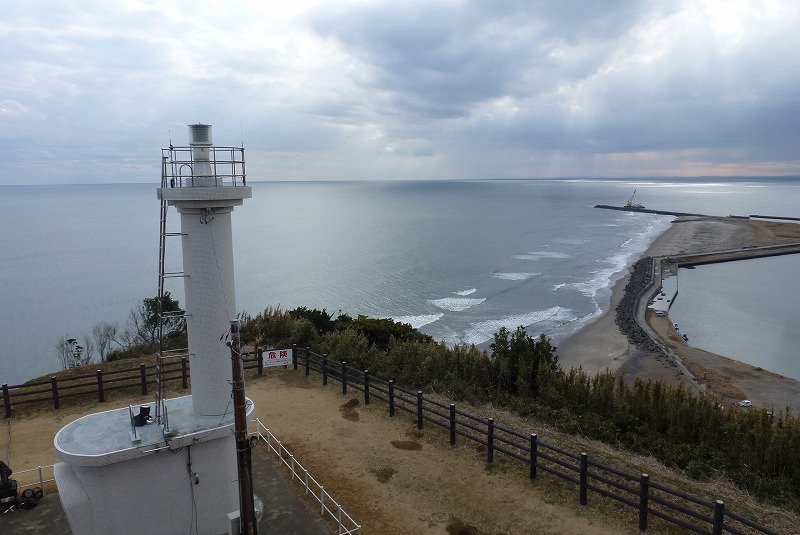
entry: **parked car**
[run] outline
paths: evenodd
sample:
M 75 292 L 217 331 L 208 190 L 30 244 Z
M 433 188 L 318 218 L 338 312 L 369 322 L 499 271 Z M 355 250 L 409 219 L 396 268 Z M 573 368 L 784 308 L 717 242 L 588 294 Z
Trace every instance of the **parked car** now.
M 741 407 L 750 407 L 752 406 L 752 402 L 749 400 L 742 400 L 738 402 L 738 405 Z

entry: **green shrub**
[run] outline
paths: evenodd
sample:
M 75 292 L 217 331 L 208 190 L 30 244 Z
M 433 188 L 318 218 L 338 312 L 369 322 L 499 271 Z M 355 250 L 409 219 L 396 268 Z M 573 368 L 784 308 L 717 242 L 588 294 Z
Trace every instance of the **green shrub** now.
M 521 326 L 512 332 L 502 328 L 494 336 L 490 354 L 473 346 L 458 345 L 450 347 L 416 331 L 410 325 L 362 316 L 335 321 L 325 312 L 296 309 L 290 313 L 270 308 L 253 318 L 246 316 L 242 328 L 243 337 L 263 347 L 284 347 L 294 343 L 328 355 L 332 362 L 345 361 L 351 366 L 384 379 L 395 379 L 400 386 L 450 395 L 451 399 L 498 404 L 525 416 L 532 415 L 563 430 L 622 445 L 634 451 L 649 454 L 695 478 L 715 477 L 724 474 L 762 499 L 800 511 L 800 422 L 786 411 L 773 414 L 765 410 L 743 410 L 707 394 L 697 394 L 657 381 L 636 379 L 631 385 L 609 372 L 591 375 L 578 368 L 564 373 L 550 341 L 543 335 L 531 338 Z

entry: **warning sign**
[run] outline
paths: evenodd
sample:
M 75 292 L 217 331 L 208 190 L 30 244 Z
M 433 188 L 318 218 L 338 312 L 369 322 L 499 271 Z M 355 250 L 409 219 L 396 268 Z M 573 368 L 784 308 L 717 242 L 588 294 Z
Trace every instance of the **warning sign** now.
M 278 349 L 264 350 L 263 355 L 263 366 L 268 367 L 282 365 L 288 365 L 292 363 L 292 348 L 287 349 Z

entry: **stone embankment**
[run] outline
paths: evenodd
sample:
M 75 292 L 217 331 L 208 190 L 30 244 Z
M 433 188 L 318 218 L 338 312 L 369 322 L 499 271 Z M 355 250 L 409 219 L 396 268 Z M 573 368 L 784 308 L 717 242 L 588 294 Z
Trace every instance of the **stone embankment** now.
M 661 353 L 662 349 L 644 330 L 637 320 L 636 315 L 637 307 L 644 293 L 651 287 L 653 271 L 653 257 L 644 257 L 634 264 L 630 278 L 625 288 L 624 293 L 616 309 L 616 323 L 623 334 L 627 336 L 630 343 L 637 348 L 650 352 Z

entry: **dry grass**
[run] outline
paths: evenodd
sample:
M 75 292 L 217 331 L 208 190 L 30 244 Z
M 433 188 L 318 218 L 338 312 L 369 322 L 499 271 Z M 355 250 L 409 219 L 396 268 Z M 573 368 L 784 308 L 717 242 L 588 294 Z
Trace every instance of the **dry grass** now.
M 457 529 L 475 529 L 474 533 L 637 533 L 637 513 L 634 509 L 590 493 L 588 507 L 577 506 L 577 488 L 572 484 L 544 473 L 534 482 L 529 481 L 527 465 L 498 453 L 493 464 L 486 464 L 486 447 L 458 438 L 456 447 L 449 446 L 449 432 L 427 423 L 422 431 L 416 429 L 416 419 L 401 412 L 392 420 L 384 403 L 376 401 L 365 407 L 356 394 L 343 398 L 337 386 L 322 387 L 317 380 L 296 373 L 275 372 L 269 377 L 252 381 L 248 391 L 258 407 L 266 403 L 275 408 L 266 415 L 270 429 L 291 444 L 298 457 L 370 532 L 401 533 L 472 533 Z M 634 474 L 647 472 L 652 480 L 710 501 L 721 497 L 729 508 L 784 533 L 798 533 L 798 517 L 776 507 L 763 506 L 725 479 L 697 483 L 653 459 L 583 438 L 563 434 L 530 418 L 522 418 L 485 405 L 458 404 L 460 409 L 482 417 L 492 416 L 501 424 L 523 431 L 536 431 L 541 441 L 552 443 L 574 452 L 586 451 L 592 459 Z M 298 411 L 274 407 L 276 397 L 289 398 L 302 385 L 306 397 L 294 405 Z M 680 533 L 684 531 L 651 517 L 651 533 Z M 358 420 L 348 419 L 340 409 L 345 406 L 359 415 Z M 296 424 L 310 420 L 311 429 Z
M 389 419 L 386 405 L 377 400 L 365 406 L 357 394 L 343 398 L 337 384 L 323 387 L 318 377 L 306 378 L 302 372 L 274 369 L 262 377 L 248 376 L 247 394 L 255 403 L 257 416 L 369 533 L 403 534 L 545 534 L 575 533 L 598 534 L 638 533 L 635 510 L 591 493 L 588 506 L 579 506 L 576 486 L 544 472 L 533 482 L 528 479 L 528 466 L 498 453 L 493 464 L 486 464 L 486 448 L 459 437 L 455 447 L 450 446 L 447 431 L 428 423 L 423 430 L 416 429 L 416 419 L 402 413 Z M 785 534 L 798 533 L 799 518 L 785 511 L 762 505 L 724 479 L 697 483 L 654 460 L 590 440 L 561 433 L 530 418 L 522 418 L 485 405 L 458 404 L 460 409 L 482 417 L 493 416 L 497 422 L 523 432 L 537 432 L 540 440 L 577 452 L 584 451 L 593 459 L 632 473 L 648 472 L 652 480 L 707 499 L 722 498 L 730 508 Z M 11 424 L 11 463 L 15 470 L 56 463 L 52 438 L 63 425 L 84 414 L 152 400 L 150 396 L 116 395 L 103 405 L 93 401 L 75 401 L 56 411 L 45 406 L 16 417 Z M 650 533 L 681 533 L 679 529 L 652 518 Z

